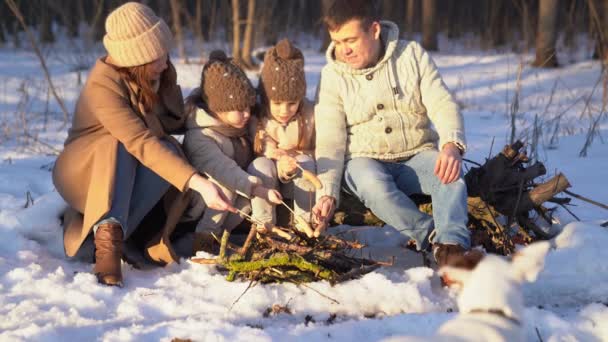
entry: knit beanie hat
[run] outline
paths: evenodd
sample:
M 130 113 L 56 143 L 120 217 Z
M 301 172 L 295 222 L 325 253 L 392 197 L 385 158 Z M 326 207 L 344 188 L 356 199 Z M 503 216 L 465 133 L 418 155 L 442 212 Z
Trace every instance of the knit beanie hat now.
M 213 112 L 218 112 L 239 111 L 251 108 L 255 105 L 256 97 L 255 90 L 250 81 L 240 67 L 235 64 L 232 60 L 227 58 L 226 54 L 220 50 L 215 50 L 210 55 L 209 60 L 205 65 L 203 69 L 201 80 L 202 99 L 206 104 L 209 110 Z
M 128 67 L 146 64 L 159 58 L 168 53 L 173 42 L 172 33 L 164 21 L 155 15 L 155 13 L 148 7 L 140 3 L 133 2 L 129 2 L 117 8 L 108 15 L 105 24 L 106 33 L 103 39 L 103 43 L 105 47 L 115 64 L 120 67 Z
M 282 39 L 273 47 L 268 50 L 265 55 L 263 67 L 261 73 L 259 88 L 261 95 L 275 101 L 283 101 L 294 102 L 299 101 L 305 97 L 306 89 L 306 82 L 304 72 L 304 58 L 302 53 L 298 48 L 294 47 L 288 39 Z

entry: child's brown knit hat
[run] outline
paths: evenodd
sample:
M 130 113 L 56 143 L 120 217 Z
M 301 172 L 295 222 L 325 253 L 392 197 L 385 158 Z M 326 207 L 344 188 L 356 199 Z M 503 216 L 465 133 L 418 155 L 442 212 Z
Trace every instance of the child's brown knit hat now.
M 306 81 L 304 73 L 304 58 L 302 53 L 298 48 L 294 47 L 288 39 L 283 39 L 267 51 L 265 55 L 263 67 L 261 73 L 259 88 L 262 97 L 266 96 L 269 100 L 294 102 L 302 100 L 305 96 L 306 92 Z
M 215 50 L 210 55 L 209 60 L 205 65 L 203 69 L 201 80 L 202 99 L 206 104 L 209 110 L 213 112 L 225 112 L 238 110 L 239 111 L 249 109 L 255 105 L 256 97 L 255 90 L 244 72 L 228 58 L 224 52 L 220 50 Z

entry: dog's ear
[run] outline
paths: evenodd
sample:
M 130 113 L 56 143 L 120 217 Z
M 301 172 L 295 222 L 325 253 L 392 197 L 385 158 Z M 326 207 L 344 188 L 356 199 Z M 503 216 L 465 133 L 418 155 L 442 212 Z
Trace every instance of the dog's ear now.
M 443 279 L 444 283 L 449 286 L 456 285 L 462 288 L 467 283 L 471 276 L 471 270 L 450 266 L 445 266 L 440 268 L 438 272 L 439 276 Z
M 514 255 L 511 266 L 513 274 L 517 280 L 521 282 L 526 281 L 531 282 L 535 281 L 538 275 L 543 268 L 545 258 L 550 248 L 549 242 L 544 241 L 534 243 L 528 246 Z

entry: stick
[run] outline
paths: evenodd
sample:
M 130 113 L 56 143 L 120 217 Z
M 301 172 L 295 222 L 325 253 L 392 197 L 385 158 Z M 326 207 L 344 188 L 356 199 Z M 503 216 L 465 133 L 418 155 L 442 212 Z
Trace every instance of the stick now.
M 256 233 L 256 231 L 255 227 L 252 226 L 244 243 L 242 247 L 239 251 L 238 253 L 243 256 L 245 256 L 251 245 L 251 243 Z
M 608 210 L 608 205 L 603 204 L 599 202 L 595 201 L 585 197 L 572 192 L 567 190 L 563 190 L 563 192 L 571 196 L 581 200 L 597 206 L 602 208 Z
M 283 201 L 281 201 L 281 204 L 287 208 L 295 217 L 296 215 L 293 209 L 292 209 Z

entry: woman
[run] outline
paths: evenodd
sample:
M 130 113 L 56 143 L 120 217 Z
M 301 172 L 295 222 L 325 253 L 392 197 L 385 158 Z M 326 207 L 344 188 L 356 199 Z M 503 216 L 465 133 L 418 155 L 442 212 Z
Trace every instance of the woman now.
M 123 241 L 135 230 L 142 219 L 172 186 L 183 193 L 190 189 L 200 194 L 209 207 L 220 210 L 234 210 L 214 185 L 203 177 L 184 159 L 179 143 L 169 135 L 183 128 L 184 121 L 182 92 L 176 81 L 176 73 L 168 58 L 172 35 L 165 22 L 156 16 L 149 7 L 131 1 L 112 11 L 106 21 L 106 33 L 103 40 L 108 55 L 99 59 L 91 71 L 77 102 L 73 121 L 63 151 L 58 158 L 53 171 L 53 181 L 59 193 L 71 207 L 64 223 L 64 245 L 67 256 L 75 256 L 88 234 L 94 234 L 95 254 L 95 273 L 101 284 L 122 286 L 121 262 Z

